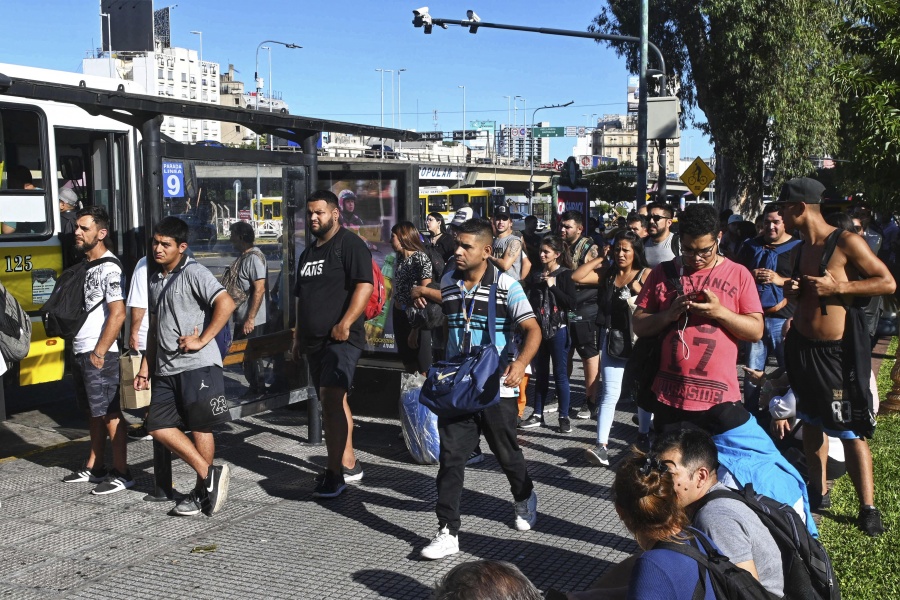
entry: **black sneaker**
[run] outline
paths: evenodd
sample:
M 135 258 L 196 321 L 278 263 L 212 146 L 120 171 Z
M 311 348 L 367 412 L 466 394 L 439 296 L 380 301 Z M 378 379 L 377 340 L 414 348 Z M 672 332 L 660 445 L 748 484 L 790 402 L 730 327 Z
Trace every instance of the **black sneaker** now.
M 600 466 L 608 466 L 609 464 L 608 452 L 605 446 L 599 444 L 594 447 L 589 448 L 585 451 L 587 459 L 593 464 Z
M 145 423 L 140 425 L 129 429 L 126 434 L 129 439 L 140 441 L 149 441 L 153 439 L 149 433 L 147 429 Z
M 133 487 L 135 483 L 129 469 L 123 475 L 114 469 L 109 472 L 107 479 L 94 488 L 91 492 L 94 495 L 103 495 L 115 493 Z
M 64 477 L 61 481 L 68 483 L 79 483 L 83 482 L 100 483 L 104 481 L 108 475 L 108 471 L 103 467 L 89 469 L 83 468 Z
M 571 433 L 572 429 L 570 420 L 568 417 L 560 416 L 559 419 L 559 433 Z
M 465 464 L 468 465 L 472 465 L 480 463 L 484 461 L 485 459 L 480 447 L 479 445 L 472 453 L 467 460 Z
M 869 506 L 861 509 L 857 521 L 858 526 L 863 532 L 872 537 L 879 537 L 885 530 L 879 510 L 873 506 Z
M 533 414 L 528 418 L 523 420 L 519 423 L 518 427 L 524 429 L 538 427 L 543 425 L 543 421 L 542 417 L 538 415 Z
M 193 516 L 199 514 L 202 510 L 202 505 L 196 490 L 192 490 L 189 494 L 183 497 L 176 505 L 174 509 L 175 514 L 182 516 Z
M 312 497 L 325 499 L 334 498 L 340 495 L 346 487 L 342 474 L 336 474 L 331 471 L 326 471 L 323 480 L 317 484 Z
M 574 408 L 570 409 L 569 413 L 569 417 L 573 419 L 583 420 L 587 420 L 591 418 L 591 412 L 590 408 L 586 402 L 579 408 Z
M 361 462 L 357 459 L 353 468 L 349 469 L 345 466 L 342 465 L 342 471 L 345 483 L 361 481 L 364 474 Z M 324 481 L 326 470 L 314 477 L 315 484 L 319 485 Z
M 203 483 L 203 495 L 205 496 L 203 504 L 203 511 L 206 515 L 211 516 L 220 510 L 224 504 L 227 498 L 229 481 L 230 481 L 230 468 L 228 464 L 224 464 L 221 466 L 210 466 L 207 477 Z
M 816 494 L 815 492 L 811 492 L 809 496 L 810 508 L 811 512 L 817 512 L 830 509 L 831 507 L 831 503 L 830 490 L 824 494 Z
M 640 450 L 645 453 L 649 453 L 651 448 L 651 444 L 650 433 L 639 433 L 636 441 L 635 446 Z

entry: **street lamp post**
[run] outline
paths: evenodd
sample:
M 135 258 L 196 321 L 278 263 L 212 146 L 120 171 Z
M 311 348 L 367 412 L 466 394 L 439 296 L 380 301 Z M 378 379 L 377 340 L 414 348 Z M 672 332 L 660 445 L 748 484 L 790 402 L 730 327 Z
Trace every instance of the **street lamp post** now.
M 382 127 L 384 124 L 384 116 L 383 112 L 384 104 L 384 83 L 383 76 L 385 72 L 391 73 L 391 83 L 392 89 L 391 102 L 392 120 L 393 118 L 393 69 L 377 69 L 375 70 L 381 72 L 381 76 L 382 88 L 381 94 L 382 98 L 381 103 L 382 107 L 381 112 L 381 121 Z M 384 159 L 384 139 L 382 136 L 381 141 L 381 158 Z
M 202 31 L 190 31 L 190 33 L 199 36 L 199 60 L 202 67 L 203 57 L 203 50 L 202 35 Z
M 473 11 L 467 11 L 467 20 L 456 20 L 431 17 L 426 7 L 414 10 L 413 26 L 423 27 L 426 34 L 431 34 L 435 25 L 447 29 L 450 24 L 469 28 L 469 33 L 476 33 L 480 27 L 562 36 L 586 38 L 595 40 L 618 41 L 639 44 L 641 69 L 640 80 L 638 131 L 638 178 L 636 194 L 637 205 L 643 205 L 645 201 L 647 182 L 647 109 L 646 76 L 661 74 L 663 78 L 661 95 L 666 96 L 666 74 L 665 63 L 659 48 L 647 40 L 647 0 L 642 0 L 641 5 L 641 37 L 614 35 L 580 31 L 533 27 L 483 22 Z M 659 72 L 646 68 L 648 50 L 652 51 L 660 67 Z
M 255 110 L 259 111 L 259 98 L 262 88 L 259 76 L 259 50 L 266 44 L 278 44 L 290 49 L 299 49 L 303 47 L 293 43 L 288 43 L 275 40 L 264 40 L 258 44 L 255 54 L 255 71 L 254 75 L 256 91 L 255 106 Z M 255 196 L 257 204 L 257 215 L 260 214 L 261 203 L 261 183 L 259 162 L 256 166 L 256 187 Z M 257 133 L 255 145 L 257 150 L 259 149 L 259 133 Z
M 457 86 L 463 90 L 463 120 L 462 143 L 464 155 L 464 163 L 468 163 L 468 155 L 465 142 L 466 140 L 466 91 L 465 85 L 461 85 Z
M 545 109 L 567 107 L 573 104 L 575 100 L 562 104 L 546 105 L 538 108 L 533 111 L 532 123 L 530 130 L 531 145 L 530 148 L 530 167 L 529 190 L 528 205 L 529 203 L 529 214 L 532 214 L 533 206 L 533 199 L 534 193 L 533 186 L 534 164 L 534 138 L 535 116 L 538 111 Z
M 400 77 L 401 73 L 406 71 L 408 69 L 402 68 L 397 70 L 397 111 L 398 127 L 402 130 L 402 118 L 401 95 L 401 86 Z
M 510 122 L 511 108 L 510 109 L 511 101 L 511 97 L 507 95 L 506 96 L 502 96 L 508 100 L 507 129 L 507 137 L 506 156 L 508 157 L 510 156 L 511 134 L 511 126 Z
M 385 69 L 380 68 L 376 68 L 375 71 L 381 73 L 381 119 L 380 123 L 383 128 L 384 125 L 384 81 L 383 77 Z
M 111 39 L 111 17 L 109 13 L 100 13 L 101 19 L 106 16 L 107 22 L 107 37 L 108 67 L 109 77 L 112 78 L 113 76 L 112 48 Z

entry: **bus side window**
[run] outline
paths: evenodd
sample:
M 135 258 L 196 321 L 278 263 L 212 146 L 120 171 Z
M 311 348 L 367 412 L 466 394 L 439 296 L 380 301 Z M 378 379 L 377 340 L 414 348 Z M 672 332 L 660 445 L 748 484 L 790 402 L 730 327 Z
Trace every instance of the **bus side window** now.
M 47 234 L 54 219 L 48 218 L 43 168 L 45 153 L 42 148 L 41 119 L 36 111 L 25 109 L 2 108 L 0 112 L 0 171 L 3 177 L 0 186 L 0 230 L 4 234 Z

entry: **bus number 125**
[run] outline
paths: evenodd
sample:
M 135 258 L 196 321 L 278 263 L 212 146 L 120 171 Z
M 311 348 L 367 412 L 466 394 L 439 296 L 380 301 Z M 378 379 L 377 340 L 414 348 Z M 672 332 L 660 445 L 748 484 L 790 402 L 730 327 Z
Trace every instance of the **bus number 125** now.
M 32 255 L 14 255 L 14 256 L 5 256 L 6 266 L 6 272 L 14 272 L 31 271 L 33 268 L 32 259 Z

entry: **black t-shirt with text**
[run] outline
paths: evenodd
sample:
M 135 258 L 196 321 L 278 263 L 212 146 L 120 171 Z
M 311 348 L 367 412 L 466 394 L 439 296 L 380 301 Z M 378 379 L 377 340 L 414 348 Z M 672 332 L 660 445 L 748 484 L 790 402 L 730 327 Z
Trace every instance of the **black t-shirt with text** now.
M 294 294 L 298 299 L 299 309 L 297 320 L 301 342 L 307 347 L 312 347 L 330 336 L 331 329 L 337 324 L 348 309 L 355 285 L 359 282 L 373 283 L 372 257 L 365 242 L 358 236 L 342 228 L 324 245 L 312 244 L 306 248 L 299 258 Z M 348 342 L 359 348 L 365 348 L 364 314 L 351 325 Z

